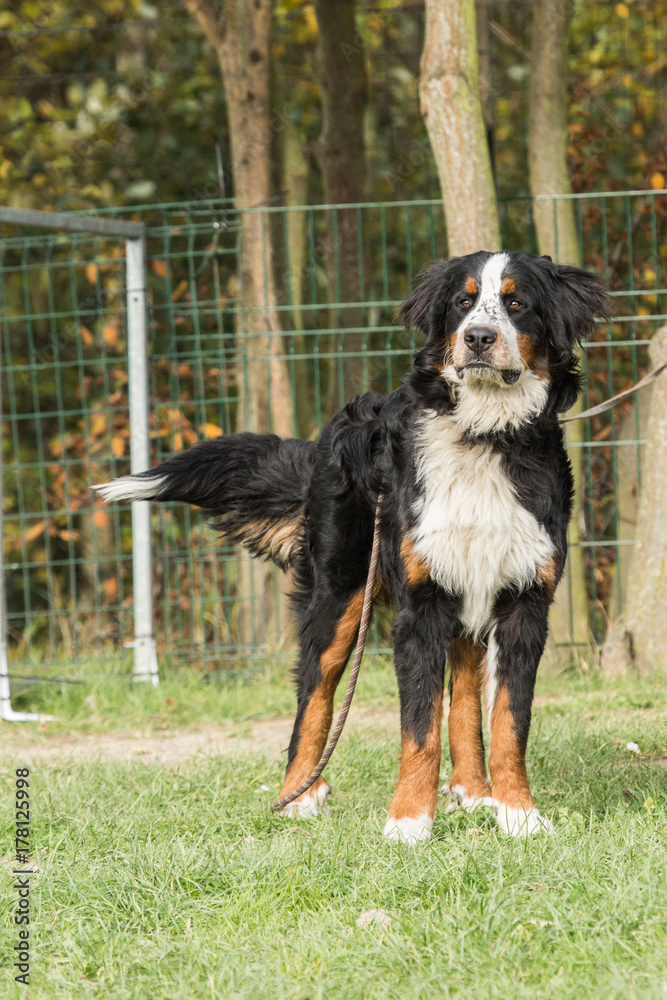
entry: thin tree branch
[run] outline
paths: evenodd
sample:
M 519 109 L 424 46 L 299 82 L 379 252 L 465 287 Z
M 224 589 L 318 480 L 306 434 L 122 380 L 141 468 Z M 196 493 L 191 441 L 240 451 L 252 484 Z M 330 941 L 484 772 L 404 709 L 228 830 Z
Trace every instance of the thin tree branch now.
M 228 3 L 224 0 L 215 4 L 207 0 L 183 0 L 184 6 L 195 19 L 208 39 L 218 49 L 224 40 L 227 32 L 227 9 Z

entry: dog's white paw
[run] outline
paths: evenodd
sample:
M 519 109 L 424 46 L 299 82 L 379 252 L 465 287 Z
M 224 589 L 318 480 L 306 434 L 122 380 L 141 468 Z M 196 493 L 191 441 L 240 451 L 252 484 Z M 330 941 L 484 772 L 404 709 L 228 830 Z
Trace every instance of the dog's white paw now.
M 396 819 L 390 816 L 384 826 L 383 835 L 386 840 L 391 843 L 403 843 L 413 846 L 419 842 L 430 838 L 433 819 L 425 813 L 416 818 L 406 817 Z
M 472 812 L 481 807 L 493 807 L 497 806 L 496 801 L 490 796 L 468 796 L 466 787 L 461 785 L 456 785 L 450 786 L 447 782 L 442 786 L 441 793 L 450 799 L 444 810 L 446 814 L 456 811 L 457 809 L 462 808 L 467 812 Z
M 331 786 L 326 782 L 322 782 L 282 808 L 278 814 L 284 817 L 290 817 L 302 819 L 313 819 L 329 813 L 329 809 L 325 800 L 331 790 Z
M 496 804 L 495 816 L 498 826 L 505 834 L 515 837 L 527 837 L 539 833 L 552 833 L 554 828 L 550 820 L 542 815 L 536 807 L 526 810 L 522 807 L 510 807 L 506 805 Z

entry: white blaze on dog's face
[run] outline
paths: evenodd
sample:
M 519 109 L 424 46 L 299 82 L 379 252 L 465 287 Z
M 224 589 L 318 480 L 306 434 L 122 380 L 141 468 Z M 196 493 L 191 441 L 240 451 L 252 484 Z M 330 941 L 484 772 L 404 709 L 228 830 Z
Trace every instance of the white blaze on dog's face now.
M 449 349 L 444 359 L 443 376 L 455 385 L 493 382 L 502 386 L 514 386 L 527 371 L 548 385 L 548 361 L 541 320 L 534 308 L 534 290 L 529 287 L 521 288 L 521 276 L 512 269 L 510 256 L 506 253 L 497 253 L 486 258 L 477 272 L 466 275 L 461 288 L 451 297 L 448 318 Z
M 450 297 L 447 309 L 446 327 L 447 345 L 444 353 L 441 377 L 456 388 L 458 400 L 455 418 L 461 430 L 481 434 L 518 426 L 540 413 L 546 405 L 550 385 L 547 341 L 535 283 L 514 264 L 508 253 L 496 253 L 477 261 L 470 273 L 461 276 L 459 287 Z
M 551 414 L 566 411 L 576 400 L 579 390 L 579 366 L 575 348 L 582 338 L 595 332 L 595 316 L 609 316 L 608 298 L 597 277 L 581 269 L 525 253 L 481 251 L 432 265 L 402 305 L 398 315 L 407 327 L 418 327 L 426 336 L 425 346 L 416 354 L 410 387 L 426 408 L 449 413 L 462 431 L 483 434 L 519 427 L 548 409 Z

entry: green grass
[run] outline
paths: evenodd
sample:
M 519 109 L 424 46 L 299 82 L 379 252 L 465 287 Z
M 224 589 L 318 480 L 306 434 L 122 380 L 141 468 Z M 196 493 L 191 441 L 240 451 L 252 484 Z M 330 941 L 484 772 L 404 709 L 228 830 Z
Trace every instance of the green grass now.
M 383 844 L 381 830 L 396 774 L 397 734 L 392 730 L 346 732 L 329 768 L 336 787 L 329 818 L 298 824 L 272 816 L 267 808 L 281 779 L 281 761 L 259 755 L 196 760 L 172 770 L 143 763 L 41 763 L 31 776 L 35 855 L 40 874 L 33 884 L 32 969 L 30 990 L 15 988 L 9 971 L 15 896 L 11 880 L 12 781 L 20 750 L 4 750 L 2 822 L 4 832 L 0 996 L 44 1000 L 58 997 L 157 1000 L 240 998 L 412 1000 L 416 998 L 605 998 L 662 998 L 667 996 L 667 771 L 659 758 L 667 754 L 667 695 L 661 681 L 624 682 L 608 690 L 599 678 L 551 677 L 542 685 L 530 743 L 529 766 L 538 804 L 556 823 L 556 834 L 524 843 L 502 838 L 488 814 L 436 816 L 433 841 L 416 849 Z M 159 691 L 131 689 L 115 701 L 107 685 L 97 689 L 97 708 L 107 726 L 150 724 L 152 714 L 169 717 L 168 697 L 191 707 L 191 715 L 178 715 L 178 725 L 215 719 L 225 703 L 234 719 L 288 707 L 289 690 L 280 672 L 245 685 L 204 693 L 174 677 Z M 375 665 L 362 675 L 361 703 L 395 704 L 389 669 Z M 354 922 L 363 911 L 383 907 L 393 919 L 389 928 L 359 929 Z M 60 726 L 65 726 L 68 704 L 74 726 L 87 726 L 80 694 L 62 696 Z M 643 749 L 639 760 L 624 748 L 631 739 Z M 25 738 L 43 738 L 40 727 L 24 727 Z
M 100 678 L 79 684 L 40 684 L 23 690 L 12 698 L 13 709 L 54 715 L 54 720 L 45 726 L 25 726 L 21 731 L 31 739 L 73 732 L 143 731 L 148 732 L 233 721 L 252 721 L 294 715 L 295 697 L 289 661 L 259 663 L 205 680 L 198 673 L 185 670 L 164 671 L 160 685 L 155 689 L 149 684 L 131 684 L 130 667 L 118 678 Z M 387 657 L 376 656 L 365 658 L 355 697 L 357 704 L 369 704 L 379 708 L 392 708 L 398 705 L 396 685 L 391 661 Z M 344 683 L 338 693 L 338 702 L 343 701 Z M 98 674 L 94 664 L 89 672 Z
M 33 741 L 68 733 L 155 732 L 198 725 L 215 725 L 221 722 L 255 721 L 293 715 L 296 704 L 289 660 L 245 663 L 215 675 L 205 675 L 183 669 L 173 670 L 161 663 L 161 681 L 158 687 L 131 683 L 131 664 L 124 664 L 123 672 L 100 678 L 98 665 L 91 664 L 88 672 L 96 678 L 81 684 L 41 684 L 21 689 L 12 699 L 14 709 L 54 715 L 54 719 L 46 725 L 23 725 L 14 729 L 24 740 Z M 582 699 L 594 709 L 667 707 L 667 686 L 655 679 L 615 681 L 612 686 L 597 671 L 584 676 L 578 669 L 560 670 L 549 664 L 543 665 L 537 688 L 538 695 L 555 698 L 559 705 L 567 698 Z M 384 710 L 398 708 L 398 695 L 390 657 L 368 655 L 364 659 L 353 703 Z M 341 702 L 345 692 L 346 675 L 337 694 L 337 703 Z M 67 675 L 67 663 L 54 671 Z M 78 675 L 87 677 L 85 668 Z

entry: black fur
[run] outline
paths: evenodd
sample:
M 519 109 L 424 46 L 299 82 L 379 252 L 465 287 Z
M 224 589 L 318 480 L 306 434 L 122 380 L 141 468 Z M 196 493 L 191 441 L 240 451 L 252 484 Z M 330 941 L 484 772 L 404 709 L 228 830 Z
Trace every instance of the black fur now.
M 163 502 L 180 501 L 200 507 L 210 515 L 220 519 L 216 525 L 230 540 L 242 542 L 256 555 L 272 558 L 282 569 L 286 569 L 296 556 L 308 487 L 312 473 L 315 445 L 312 441 L 284 440 L 273 434 L 239 433 L 201 442 L 135 478 L 151 480 L 158 476 L 166 478 L 151 498 Z M 299 527 L 294 544 L 284 556 L 271 550 L 270 542 L 273 529 L 292 524 Z
M 340 631 L 367 576 L 376 499 L 383 492 L 379 574 L 385 594 L 399 606 L 394 633 L 403 733 L 422 746 L 433 721 L 432 713 L 443 688 L 447 650 L 452 638 L 462 633 L 462 594 L 448 592 L 431 579 L 411 583 L 401 547 L 418 517 L 419 484 L 417 478 L 418 424 L 425 412 L 456 413 L 457 389 L 442 377 L 443 361 L 473 296 L 462 291 L 470 276 L 479 275 L 491 255 L 483 252 L 432 265 L 398 312 L 403 323 L 420 328 L 427 337 L 404 386 L 387 395 L 366 394 L 343 407 L 324 429 L 319 442 L 283 441 L 272 435 L 238 434 L 199 444 L 138 478 L 166 477 L 152 498 L 194 503 L 220 519 L 219 529 L 257 553 L 293 570 L 301 655 L 297 671 L 298 711 L 289 752 L 290 766 L 299 752 L 301 725 L 316 690 L 332 696 L 355 634 Z M 484 435 L 462 434 L 469 446 L 483 443 L 502 456 L 502 467 L 523 507 L 543 526 L 553 545 L 554 569 L 551 581 L 535 580 L 525 591 L 511 585 L 497 593 L 493 614 L 498 651 L 497 682 L 507 687 L 519 745 L 525 749 L 535 675 L 546 637 L 548 607 L 565 562 L 567 525 L 572 503 L 572 476 L 556 414 L 572 405 L 579 391 L 578 343 L 593 332 L 595 315 L 608 316 L 608 300 L 598 279 L 584 271 L 525 254 L 511 254 L 505 273 L 520 291 L 504 296 L 539 371 L 548 373 L 548 397 L 543 411 L 518 427 Z M 338 659 L 333 666 L 321 666 L 334 649 Z M 278 547 L 274 541 L 281 531 L 289 542 Z M 477 641 L 488 641 L 489 629 Z

